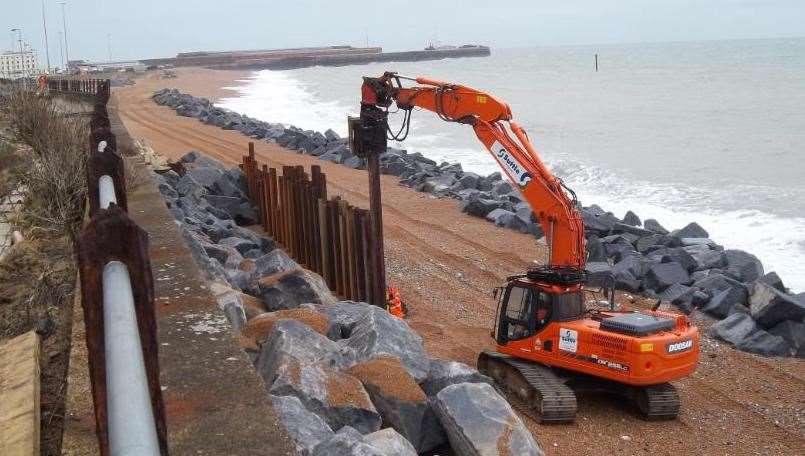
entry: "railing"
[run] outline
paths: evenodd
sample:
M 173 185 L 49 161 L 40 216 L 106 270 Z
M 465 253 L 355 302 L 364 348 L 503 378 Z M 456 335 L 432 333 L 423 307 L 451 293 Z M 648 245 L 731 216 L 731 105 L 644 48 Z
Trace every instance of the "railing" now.
M 109 79 L 78 79 L 56 78 L 50 78 L 47 83 L 49 92 L 55 92 L 90 95 L 95 96 L 104 92 L 108 94 L 109 86 Z
M 52 92 L 85 94 L 94 97 L 95 103 L 90 125 L 89 158 L 87 165 L 87 179 L 90 220 L 83 229 L 78 240 L 78 259 L 91 382 L 99 448 L 102 455 L 167 455 L 167 436 L 163 401 L 160 389 L 153 279 L 148 252 L 148 235 L 128 217 L 123 159 L 117 152 L 106 106 L 110 95 L 108 80 L 50 80 L 47 85 Z
M 386 299 L 384 287 L 378 278 L 386 266 L 381 255 L 379 261 L 373 260 L 379 256 L 372 255 L 381 239 L 375 239 L 372 235 L 370 214 L 367 210 L 354 207 L 339 197 L 328 199 L 326 177 L 318 165 L 312 165 L 310 174 L 306 173 L 303 166 L 284 166 L 280 176 L 275 168 L 257 164 L 253 143 L 249 143 L 249 154 L 243 157 L 242 168 L 246 177 L 250 199 L 257 208 L 261 224 L 268 235 L 284 247 L 288 254 L 307 268 L 321 275 L 335 293 L 347 299 L 362 301 L 385 307 Z

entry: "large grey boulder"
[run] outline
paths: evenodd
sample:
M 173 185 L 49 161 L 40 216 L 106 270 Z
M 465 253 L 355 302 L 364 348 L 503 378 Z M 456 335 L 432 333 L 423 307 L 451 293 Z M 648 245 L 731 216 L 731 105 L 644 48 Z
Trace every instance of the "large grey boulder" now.
M 755 284 L 753 292 L 750 298 L 750 307 L 752 316 L 763 328 L 771 328 L 780 323 L 786 320 L 802 321 L 805 316 L 805 300 L 800 299 L 795 296 L 786 294 L 765 283 L 759 282 Z
M 228 259 L 232 252 L 233 251 L 225 246 L 221 246 L 216 244 L 212 244 L 201 241 L 200 244 L 204 251 L 207 256 L 216 260 L 222 265 L 226 264 Z
M 521 420 L 508 403 L 492 386 L 484 383 L 461 383 L 446 387 L 437 394 L 434 400 L 434 408 L 455 453 L 464 456 L 535 456 L 544 454 L 539 446 Z
M 657 248 L 657 246 L 673 247 L 677 245 L 676 239 L 667 235 L 659 234 L 655 233 L 640 237 L 637 241 L 634 242 L 635 249 L 639 252 L 645 254 Z
M 588 262 L 585 267 L 587 278 L 587 282 L 590 286 L 603 287 L 607 287 L 612 285 L 614 279 L 612 266 L 608 263 L 603 261 L 601 262 Z
M 613 274 L 618 274 L 623 272 L 627 272 L 633 277 L 637 279 L 642 279 L 645 275 L 649 268 L 649 263 L 639 255 L 627 255 L 613 266 Z
M 212 206 L 225 211 L 233 218 L 238 225 L 249 225 L 254 224 L 257 217 L 255 210 L 248 201 L 239 198 L 214 195 L 206 195 L 205 200 Z
M 671 231 L 670 235 L 678 238 L 709 238 L 709 233 L 703 228 L 694 221 L 683 228 L 672 232 Z
M 615 233 L 627 233 L 639 237 L 648 236 L 654 233 L 649 230 L 645 229 L 625 223 L 618 222 L 613 225 L 612 232 Z
M 316 305 L 315 309 L 319 312 L 327 315 L 334 331 L 331 332 L 331 338 L 337 340 L 349 338 L 356 324 L 368 315 L 376 307 L 363 302 L 343 301 L 339 301 L 331 304 Z
M 458 179 L 457 184 L 460 185 L 460 189 L 476 189 L 479 181 L 481 178 L 479 175 L 471 172 L 466 172 Z
M 428 402 L 427 396 L 416 382 L 405 369 L 398 358 L 389 356 L 382 356 L 375 359 L 360 363 L 350 368 L 346 372 L 358 379 L 363 385 L 382 418 L 383 425 L 392 427 L 410 442 L 418 452 L 428 452 L 446 443 L 446 437 Z
M 760 330 L 756 323 L 748 314 L 742 313 L 735 313 L 716 323 L 710 328 L 709 333 L 713 336 L 737 346 L 741 342 L 752 334 Z
M 678 300 L 684 295 L 688 294 L 692 288 L 678 283 L 673 284 L 657 295 L 663 301 L 673 302 Z
M 510 211 L 500 208 L 502 209 L 495 209 L 486 216 L 487 220 L 492 221 L 497 226 L 516 230 L 524 233 L 528 231 L 528 228 L 531 223 L 530 221 L 525 221 L 530 218 L 530 212 L 525 216 L 521 217 L 521 216 Z
M 422 338 L 401 319 L 393 316 L 383 309 L 374 306 L 359 320 L 352 325 L 349 338 L 339 342 L 353 351 L 356 363 L 373 359 L 383 355 L 390 355 L 399 358 L 406 369 L 416 381 L 420 382 L 426 378 L 429 370 L 429 362 L 424 349 Z
M 426 179 L 422 185 L 421 183 L 421 188 L 415 188 L 418 190 L 437 195 L 445 195 L 455 183 L 457 178 L 452 174 L 442 174 L 442 175 Z
M 690 283 L 690 277 L 686 269 L 682 267 L 679 263 L 673 262 L 666 263 L 654 264 L 650 266 L 645 278 L 644 283 L 646 288 L 660 292 L 675 283 L 687 284 Z
M 221 169 L 210 167 L 195 167 L 188 170 L 185 175 L 190 177 L 206 189 L 210 191 L 214 190 L 216 181 L 225 175 Z
M 361 383 L 354 377 L 344 372 L 318 364 L 307 364 L 294 361 L 280 365 L 276 378 L 269 388 L 269 392 L 273 395 L 297 397 L 306 408 L 321 417 L 333 429 L 337 430 L 349 425 L 364 434 L 379 430 L 382 423 L 381 418 Z
M 434 359 L 430 359 L 430 367 L 427 378 L 421 384 L 423 391 L 429 396 L 434 396 L 447 386 L 460 383 L 487 383 L 492 384 L 492 380 L 475 369 L 463 363 L 450 360 Z
M 281 249 L 275 249 L 270 252 L 261 256 L 255 260 L 255 273 L 257 277 L 263 277 L 272 275 L 281 272 L 293 270 L 299 268 L 299 265 L 285 253 L 285 251 Z
M 202 233 L 212 241 L 217 242 L 221 239 L 235 235 L 237 227 L 233 220 L 222 220 L 210 215 L 204 219 L 202 224 L 198 227 Z
M 765 356 L 789 356 L 791 348 L 784 338 L 772 334 L 761 329 L 753 333 L 740 342 L 735 346 L 740 350 Z
M 500 201 L 492 199 L 477 197 L 473 197 L 461 204 L 461 210 L 464 212 L 477 217 L 485 217 L 494 210 L 501 208 L 502 204 Z
M 231 197 L 241 199 L 241 200 L 246 198 L 245 192 L 233 178 L 231 174 L 224 173 L 215 181 L 212 187 L 213 192 L 217 195 Z
M 772 271 L 759 278 L 758 281 L 766 284 L 776 289 L 781 292 L 786 293 L 786 288 L 784 285 L 782 280 L 776 272 Z
M 769 333 L 782 338 L 786 341 L 791 348 L 793 355 L 801 358 L 805 357 L 805 323 L 797 321 L 787 320 L 778 324 L 769 330 Z
M 724 252 L 727 266 L 726 272 L 742 282 L 747 283 L 757 280 L 764 275 L 764 269 L 761 262 L 753 255 L 741 250 L 727 250 Z
M 271 395 L 271 400 L 281 422 L 294 442 L 297 453 L 301 456 L 311 456 L 315 447 L 321 442 L 329 439 L 335 434 L 323 419 L 317 415 L 307 410 L 298 398 L 294 396 L 279 396 Z
M 728 288 L 717 293 L 711 298 L 707 304 L 702 307 L 703 311 L 717 318 L 725 318 L 736 305 L 744 306 L 747 302 L 747 291 L 742 287 L 737 286 Z
M 714 324 L 709 331 L 711 335 L 730 343 L 740 350 L 767 356 L 787 356 L 791 348 L 784 338 L 770 333 L 760 328 L 748 314 L 738 312 L 731 314 L 726 318 Z
M 196 199 L 198 199 L 206 195 L 207 192 L 202 185 L 198 182 L 189 174 L 186 174 L 180 178 L 174 187 L 179 196 L 191 196 Z
M 497 182 L 492 185 L 492 194 L 500 196 L 505 195 L 510 193 L 515 189 L 508 180 L 502 180 Z
M 408 440 L 394 429 L 390 428 L 385 428 L 364 436 L 364 441 L 371 447 L 386 455 L 403 456 L 417 456 L 417 451 Z
M 503 226 L 512 219 L 516 217 L 516 216 L 513 212 L 500 208 L 499 209 L 495 209 L 486 215 L 486 219 L 491 222 L 492 222 L 497 226 Z
M 682 248 L 662 248 L 651 252 L 646 257 L 653 262 L 670 263 L 672 262 L 680 264 L 686 271 L 691 272 L 696 271 L 698 264 L 694 258 L 686 251 Z
M 255 366 L 258 372 L 265 381 L 267 386 L 271 386 L 279 375 L 283 366 L 293 365 L 297 366 L 318 364 L 330 367 L 339 367 L 344 365 L 348 362 L 350 354 L 337 344 L 326 337 L 318 333 L 308 326 L 298 321 L 289 319 L 284 319 L 276 322 L 268 336 L 263 343 L 259 354 L 255 362 Z
M 596 261 L 596 262 L 603 261 L 607 261 L 607 256 L 605 247 L 597 236 L 592 235 L 587 238 L 586 252 L 587 250 L 587 261 L 591 262 Z
M 642 223 L 640 219 L 635 213 L 630 210 L 628 210 L 625 215 L 623 219 L 623 223 L 634 227 L 638 227 L 642 225 Z
M 723 251 L 712 250 L 706 249 L 708 250 L 702 250 L 690 254 L 696 263 L 696 270 L 706 270 L 716 268 L 721 268 L 726 266 L 726 257 Z
M 349 426 L 345 426 L 329 439 L 322 442 L 314 449 L 313 456 L 415 456 L 416 452 L 410 444 L 405 439 L 390 428 L 374 432 L 365 436 Z
M 721 273 L 711 270 L 706 276 L 694 282 L 693 286 L 706 291 L 713 295 L 718 294 L 716 293 L 732 287 L 744 287 L 743 284 Z
M 653 219 L 646 219 L 643 224 L 644 228 L 658 234 L 665 235 L 669 234 L 669 231 L 662 226 L 657 220 Z
M 306 303 L 318 304 L 323 303 L 335 303 L 335 299 L 324 280 L 316 273 L 303 269 L 296 269 L 282 272 L 261 278 L 257 283 L 257 295 L 262 299 L 268 310 L 292 309 Z
M 212 287 L 219 309 L 221 309 L 229 322 L 234 334 L 238 334 L 246 323 L 247 319 L 246 313 L 241 294 L 236 291 L 221 284 L 215 283 Z
M 581 212 L 584 223 L 585 232 L 590 233 L 594 233 L 600 236 L 605 236 L 609 234 L 616 223 L 620 223 L 619 219 L 608 213 L 602 213 L 598 211 L 591 210 L 590 208 L 583 208 Z
M 237 237 L 227 237 L 218 241 L 218 245 L 233 248 L 242 255 L 252 249 L 259 248 L 259 244 L 258 244 L 251 240 Z

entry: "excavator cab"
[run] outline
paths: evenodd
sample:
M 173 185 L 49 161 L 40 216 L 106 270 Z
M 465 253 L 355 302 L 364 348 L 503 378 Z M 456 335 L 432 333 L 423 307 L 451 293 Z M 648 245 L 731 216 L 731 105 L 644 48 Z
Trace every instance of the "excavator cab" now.
M 516 341 L 531 337 L 537 334 L 547 327 L 549 323 L 555 321 L 559 322 L 579 319 L 585 311 L 584 298 L 580 289 L 572 289 L 557 293 L 554 287 L 550 287 L 522 278 L 509 281 L 505 287 L 500 288 L 498 292 L 498 311 L 496 317 L 497 324 L 494 336 L 499 345 L 505 345 L 511 341 Z M 544 350 L 550 350 L 550 346 L 546 346 Z

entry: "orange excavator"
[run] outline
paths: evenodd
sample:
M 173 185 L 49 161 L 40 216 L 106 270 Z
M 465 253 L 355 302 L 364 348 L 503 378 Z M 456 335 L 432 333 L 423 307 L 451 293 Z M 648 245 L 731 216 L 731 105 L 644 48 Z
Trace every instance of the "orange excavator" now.
M 388 139 L 403 140 L 408 133 L 411 111 L 418 108 L 434 112 L 444 121 L 465 124 L 471 127 L 531 207 L 546 236 L 549 263 L 508 278 L 504 285 L 494 290 L 497 306 L 493 336 L 497 351 L 483 351 L 478 358 L 478 370 L 492 378 L 514 404 L 539 421 L 549 423 L 573 421 L 577 408 L 576 393 L 599 392 L 611 393 L 632 402 L 646 419 L 670 419 L 677 416 L 680 406 L 678 391 L 668 382 L 688 376 L 695 370 L 699 356 L 699 332 L 686 316 L 651 309 L 637 312 L 615 311 L 614 289 L 605 290 L 610 300 L 608 306 L 588 308 L 585 297 L 591 290 L 587 283 L 584 226 L 575 194 L 543 164 L 524 130 L 514 121 L 508 104 L 486 93 L 464 86 L 423 78 L 409 78 L 388 71 L 380 77 L 363 77 L 360 118 L 350 121 L 350 145 L 359 156 L 384 153 Z M 403 126 L 393 132 L 388 123 L 389 108 L 394 104 L 403 112 Z

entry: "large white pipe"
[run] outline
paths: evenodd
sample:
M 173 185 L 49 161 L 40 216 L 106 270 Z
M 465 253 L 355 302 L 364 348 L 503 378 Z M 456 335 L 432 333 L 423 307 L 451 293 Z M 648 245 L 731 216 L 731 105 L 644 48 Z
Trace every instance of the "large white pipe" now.
M 105 344 L 108 434 L 110 454 L 114 456 L 131 455 L 158 456 L 160 453 L 137 321 L 130 277 L 126 265 L 118 261 L 111 261 L 104 267 L 103 275 L 104 325 L 104 338 Z
M 113 203 L 117 204 L 116 195 L 115 190 L 114 183 L 111 177 L 107 175 L 104 175 L 99 178 L 98 187 L 99 185 L 99 191 L 100 209 L 108 209 L 109 205 Z

